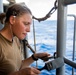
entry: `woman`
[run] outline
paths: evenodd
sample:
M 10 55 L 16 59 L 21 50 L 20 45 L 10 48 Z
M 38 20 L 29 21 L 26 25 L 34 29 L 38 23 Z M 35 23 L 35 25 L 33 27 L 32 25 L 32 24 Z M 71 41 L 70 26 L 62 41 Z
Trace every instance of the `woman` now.
M 1 30 L 0 31 L 0 75 L 37 75 L 41 72 L 35 68 L 31 67 L 29 67 L 29 65 L 39 58 L 47 57 L 50 55 L 47 53 L 37 53 L 28 58 L 24 60 L 22 60 L 21 46 L 19 40 L 23 40 L 27 34 L 27 32 L 30 32 L 30 26 L 32 22 L 32 14 L 29 8 L 24 5 L 18 4 L 14 4 L 9 7 L 8 8 L 6 14 L 2 15 L 6 18 L 4 20 L 4 24 L 5 24 L 3 29 Z M 1 14 L 0 16 L 2 16 Z M 3 22 L 2 20 L 1 22 Z

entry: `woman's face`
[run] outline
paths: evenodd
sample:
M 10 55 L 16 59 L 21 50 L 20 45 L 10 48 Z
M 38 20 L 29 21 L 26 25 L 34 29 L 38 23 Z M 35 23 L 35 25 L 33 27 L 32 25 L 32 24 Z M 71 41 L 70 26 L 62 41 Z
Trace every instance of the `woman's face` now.
M 13 34 L 19 38 L 19 39 L 23 40 L 27 34 L 27 32 L 30 32 L 30 26 L 32 22 L 32 15 L 28 14 L 25 14 L 18 17 L 15 17 L 15 21 L 13 25 L 12 26 L 12 30 Z

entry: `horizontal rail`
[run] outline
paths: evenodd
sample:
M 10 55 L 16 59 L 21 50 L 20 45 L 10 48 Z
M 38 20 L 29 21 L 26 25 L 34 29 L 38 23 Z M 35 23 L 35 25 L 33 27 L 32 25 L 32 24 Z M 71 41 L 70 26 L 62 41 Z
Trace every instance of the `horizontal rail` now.
M 64 5 L 75 4 L 76 2 L 76 0 L 64 0 Z
M 76 68 L 76 63 L 66 58 L 64 58 L 64 62 L 74 68 Z

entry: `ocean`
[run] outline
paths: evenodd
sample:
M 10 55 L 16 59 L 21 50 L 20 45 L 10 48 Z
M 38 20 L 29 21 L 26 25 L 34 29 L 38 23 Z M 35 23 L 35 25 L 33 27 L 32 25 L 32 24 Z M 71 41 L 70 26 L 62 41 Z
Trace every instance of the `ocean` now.
M 47 21 L 37 22 L 39 21 L 34 21 L 34 25 L 35 35 L 36 48 L 36 52 L 47 52 L 52 55 L 54 54 L 55 51 L 56 53 L 56 43 L 57 35 L 56 37 L 57 33 L 57 21 L 55 20 L 45 20 Z M 69 20 L 67 21 L 67 25 L 66 40 L 66 44 L 65 57 L 66 57 L 71 60 L 72 60 L 73 48 L 73 44 L 74 30 L 74 21 L 73 20 Z M 34 49 L 34 38 L 33 27 L 33 23 L 31 26 L 31 30 L 29 34 L 28 32 L 28 41 L 32 48 Z M 55 72 L 57 70 L 53 69 L 55 70 L 46 71 L 48 70 L 42 70 L 40 75 L 56 75 Z M 66 64 L 65 65 L 65 75 L 72 75 L 72 67 Z M 44 66 L 45 65 L 45 61 L 44 63 L 43 61 L 39 59 L 37 62 L 38 69 L 39 68 L 40 68 Z M 36 62 L 32 63 L 34 64 L 31 64 L 32 67 L 36 67 Z M 76 62 L 76 50 L 75 53 L 75 57 L 74 62 Z M 74 69 L 74 75 L 76 75 L 76 69 Z M 29 55 L 33 54 L 32 53 L 29 49 Z

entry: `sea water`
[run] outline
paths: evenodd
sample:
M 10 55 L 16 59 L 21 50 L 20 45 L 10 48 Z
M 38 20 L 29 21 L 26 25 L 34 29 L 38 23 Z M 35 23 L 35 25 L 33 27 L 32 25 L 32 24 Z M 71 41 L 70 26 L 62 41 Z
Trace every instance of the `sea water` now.
M 56 52 L 56 43 L 57 35 L 56 37 L 57 33 L 57 21 L 55 20 L 45 20 L 47 21 L 37 22 L 39 21 L 34 21 L 34 26 L 32 23 L 31 27 L 31 31 L 28 35 L 28 40 L 32 48 L 34 49 L 34 41 L 35 39 L 36 46 L 36 52 L 47 52 L 51 54 L 51 55 L 55 54 L 53 53 Z M 68 20 L 67 23 L 67 28 L 66 32 L 67 30 L 66 35 L 66 46 L 65 55 L 68 59 L 72 60 L 73 48 L 73 44 L 74 30 L 74 21 L 72 20 Z M 41 60 L 37 60 L 39 61 L 35 62 L 30 66 L 35 67 L 36 67 L 37 64 L 38 68 L 40 68 L 44 66 L 45 64 L 46 63 Z M 40 75 L 56 75 L 56 70 L 46 71 L 48 70 L 42 70 Z M 72 75 L 72 67 L 66 64 L 65 65 L 65 75 Z M 75 57 L 74 62 L 76 62 L 76 50 L 75 53 Z M 74 69 L 74 75 L 76 75 L 76 69 Z M 32 53 L 29 49 L 29 55 L 33 54 Z M 32 32 L 36 31 L 35 32 L 35 33 Z M 35 38 L 34 37 L 35 34 Z

